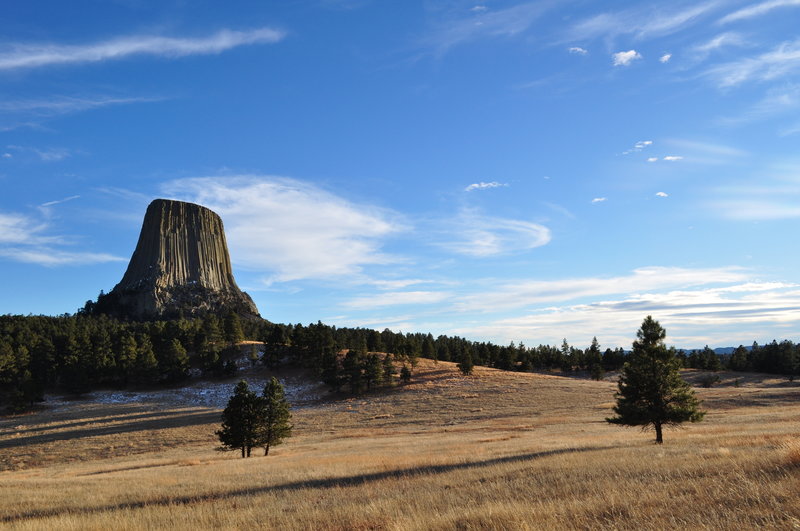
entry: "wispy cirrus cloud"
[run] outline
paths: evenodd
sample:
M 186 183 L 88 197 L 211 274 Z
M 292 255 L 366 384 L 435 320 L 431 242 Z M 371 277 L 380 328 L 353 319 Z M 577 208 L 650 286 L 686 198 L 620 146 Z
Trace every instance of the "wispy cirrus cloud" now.
M 712 79 L 721 88 L 730 88 L 750 81 L 763 82 L 783 78 L 800 70 L 800 38 L 780 44 L 768 52 L 715 66 L 705 71 L 704 76 Z
M 420 43 L 425 48 L 432 49 L 435 54 L 440 56 L 460 45 L 484 38 L 513 37 L 524 33 L 539 19 L 549 11 L 558 6 L 558 2 L 550 0 L 545 0 L 538 2 L 525 2 L 507 8 L 490 10 L 486 9 L 470 10 L 469 15 L 446 16 L 442 19 L 437 21 L 430 32 Z
M 730 283 L 747 281 L 748 276 L 741 268 L 731 267 L 704 269 L 695 269 L 675 267 L 654 267 L 641 267 L 626 275 L 611 277 L 595 277 L 573 278 L 552 281 L 526 280 L 503 283 L 491 289 L 463 297 L 455 304 L 454 309 L 460 311 L 472 311 L 477 308 L 481 308 L 488 312 L 538 306 L 555 302 L 565 302 L 578 299 L 620 294 L 650 292 L 659 290 L 685 288 L 715 283 Z
M 487 257 L 530 250 L 548 244 L 551 239 L 551 234 L 548 228 L 540 224 L 527 221 L 486 216 L 472 210 L 463 210 L 452 224 L 453 228 L 448 235 L 450 239 L 440 245 L 445 248 L 456 253 L 476 257 Z
M 127 97 L 110 97 L 106 96 L 84 97 L 55 96 L 51 98 L 0 101 L 0 113 L 33 115 L 39 117 L 48 117 L 75 113 L 115 105 L 162 101 L 162 98 Z
M 739 21 L 764 15 L 774 10 L 787 7 L 800 7 L 800 0 L 769 0 L 742 8 L 721 18 L 718 22 L 721 24 L 725 24 Z
M 381 248 L 387 238 L 407 228 L 396 212 L 367 205 L 356 204 L 312 184 L 284 177 L 257 175 L 232 175 L 181 179 L 164 184 L 163 190 L 168 196 L 201 204 L 220 214 L 225 222 L 227 238 L 231 248 L 231 257 L 235 263 L 251 271 L 265 273 L 267 282 L 312 279 L 333 279 L 358 274 L 368 265 L 396 263 L 402 259 L 382 253 Z
M 689 2 L 671 3 L 669 9 L 663 9 L 655 8 L 651 5 L 630 8 L 622 11 L 602 13 L 582 20 L 572 26 L 567 32 L 567 40 L 602 38 L 612 39 L 624 35 L 632 35 L 636 38 L 643 39 L 666 36 L 675 33 L 701 21 L 704 16 L 719 8 L 722 2 L 715 0 L 703 2 Z
M 240 31 L 224 29 L 206 37 L 193 38 L 189 37 L 170 37 L 151 35 L 143 35 L 124 37 L 82 45 L 60 44 L 38 44 L 16 43 L 6 44 L 0 52 L 0 70 L 30 69 L 55 65 L 90 63 L 121 59 L 132 56 L 142 55 L 171 58 L 198 55 L 216 54 L 239 46 L 279 42 L 286 36 L 284 32 L 270 28 L 260 28 L 255 30 Z
M 70 252 L 57 249 L 47 248 L 25 247 L 16 247 L 6 248 L 0 247 L 0 256 L 19 262 L 35 264 L 47 267 L 52 267 L 74 265 L 87 265 L 112 262 L 125 262 L 125 258 L 119 257 L 106 253 L 76 252 Z
M 394 291 L 367 295 L 354 298 L 344 302 L 342 306 L 349 309 L 358 310 L 367 310 L 390 306 L 438 304 L 452 296 L 449 292 L 435 291 Z
M 743 36 L 735 32 L 727 32 L 716 36 L 705 42 L 696 45 L 691 48 L 691 53 L 694 57 L 695 61 L 700 62 L 704 60 L 712 53 L 727 47 L 742 47 L 748 45 Z
M 744 110 L 739 110 L 737 113 L 720 118 L 719 123 L 727 125 L 738 125 L 757 121 L 778 116 L 783 116 L 800 107 L 800 85 L 794 84 L 787 84 L 769 89 L 763 98 Z
M 63 247 L 70 243 L 66 238 L 53 234 L 51 226 L 44 221 L 38 220 L 33 217 L 17 213 L 0 213 L 0 257 L 19 262 L 36 264 L 49 267 L 67 265 L 80 265 L 118 261 L 124 261 L 124 258 L 117 257 L 106 253 L 78 252 L 67 250 Z M 48 206 L 52 206 L 63 201 L 50 202 Z
M 670 147 L 672 152 L 680 152 L 682 155 L 669 155 L 663 158 L 663 160 L 674 162 L 685 158 L 695 164 L 702 164 L 715 165 L 728 164 L 736 160 L 742 160 L 750 154 L 740 148 L 703 140 L 671 138 L 663 141 L 664 144 Z
M 722 218 L 741 221 L 773 221 L 800 218 L 800 162 L 796 160 L 775 161 L 758 173 L 740 181 L 729 182 L 710 190 L 709 197 L 704 206 Z
M 12 152 L 32 154 L 43 162 L 54 162 L 63 160 L 73 155 L 73 151 L 69 149 L 59 147 L 41 148 L 26 146 L 9 145 L 5 148 Z
M 584 55 L 588 54 L 588 50 L 585 49 L 581 47 L 577 47 L 576 46 L 568 48 L 568 52 L 572 54 L 583 55 Z

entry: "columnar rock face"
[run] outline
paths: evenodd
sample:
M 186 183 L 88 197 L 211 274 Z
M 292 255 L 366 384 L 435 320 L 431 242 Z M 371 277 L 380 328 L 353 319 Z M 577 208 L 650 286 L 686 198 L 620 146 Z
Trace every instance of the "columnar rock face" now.
M 233 311 L 245 317 L 259 315 L 257 308 L 250 297 L 239 289 L 234 279 L 222 221 L 216 213 L 200 205 L 172 200 L 156 199 L 148 206 L 136 248 L 122 280 L 109 294 L 97 301 L 98 312 L 114 314 L 121 317 L 137 319 L 167 318 L 199 315 L 204 313 Z

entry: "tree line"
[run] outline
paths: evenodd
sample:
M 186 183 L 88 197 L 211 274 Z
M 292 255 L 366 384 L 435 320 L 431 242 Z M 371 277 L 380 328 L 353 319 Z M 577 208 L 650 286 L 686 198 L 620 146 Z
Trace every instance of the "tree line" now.
M 532 348 L 522 344 L 497 345 L 490 342 L 478 342 L 455 336 L 410 333 L 330 326 L 319 322 L 307 325 L 277 324 L 262 320 L 241 319 L 234 313 L 164 321 L 132 322 L 80 313 L 60 316 L 0 316 L 0 400 L 14 409 L 23 409 L 40 400 L 47 389 L 79 394 L 101 387 L 119 388 L 173 384 L 188 378 L 191 369 L 208 376 L 223 376 L 235 373 L 234 359 L 241 357 L 243 347 L 253 363 L 276 369 L 284 365 L 300 366 L 313 370 L 332 390 L 357 394 L 401 380 L 409 380 L 418 358 L 456 362 L 466 375 L 477 365 L 515 371 L 555 370 L 588 372 L 596 378 L 622 367 L 629 354 L 621 348 L 603 350 L 596 339 L 584 349 L 569 344 L 565 338 L 559 346 L 541 344 Z M 725 368 L 738 371 L 756 371 L 794 376 L 800 372 L 800 343 L 774 341 L 766 345 L 740 346 L 728 355 L 719 356 L 710 349 L 675 353 L 682 366 L 710 370 Z M 263 342 L 263 347 L 237 345 L 245 339 Z M 399 375 L 394 364 L 400 364 Z

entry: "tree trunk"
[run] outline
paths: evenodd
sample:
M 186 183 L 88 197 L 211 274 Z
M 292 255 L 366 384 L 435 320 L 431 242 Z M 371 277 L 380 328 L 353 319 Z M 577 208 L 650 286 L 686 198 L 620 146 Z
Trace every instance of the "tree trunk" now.
M 654 423 L 656 434 L 656 444 L 663 444 L 662 431 L 662 426 L 660 422 L 655 422 L 657 423 Z
M 247 457 L 249 458 L 251 454 L 251 447 L 249 446 L 247 446 Z
M 265 456 L 268 456 L 269 451 L 270 447 L 270 445 L 268 444 L 264 447 L 265 451 Z
M 245 458 L 245 448 L 243 445 L 241 448 L 241 457 L 244 458 Z

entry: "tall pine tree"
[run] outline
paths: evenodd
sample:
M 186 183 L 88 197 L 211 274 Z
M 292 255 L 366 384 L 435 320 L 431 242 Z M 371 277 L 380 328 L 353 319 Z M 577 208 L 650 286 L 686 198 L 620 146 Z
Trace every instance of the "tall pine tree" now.
M 265 450 L 265 456 L 267 456 L 271 446 L 278 445 L 282 443 L 284 439 L 291 436 L 292 426 L 289 422 L 291 418 L 290 407 L 288 402 L 285 397 L 284 389 L 278 380 L 274 376 L 265 386 L 263 393 L 263 401 L 264 405 L 262 431 L 262 444 Z
M 261 445 L 264 439 L 263 420 L 265 416 L 264 400 L 249 389 L 247 382 L 242 380 L 237 385 L 232 396 L 222 414 L 222 424 L 221 429 L 215 432 L 225 449 L 240 449 L 242 458 L 250 457 L 251 449 Z
M 629 426 L 639 426 L 646 430 L 655 429 L 657 445 L 663 443 L 662 432 L 663 427 L 702 420 L 705 413 L 699 409 L 699 402 L 688 384 L 679 376 L 680 362 L 676 357 L 674 349 L 669 349 L 663 344 L 667 332 L 649 315 L 643 322 L 637 333 L 637 340 L 633 342 L 633 350 L 620 375 L 616 397 L 617 403 L 613 410 L 617 416 L 605 419 L 611 423 Z

